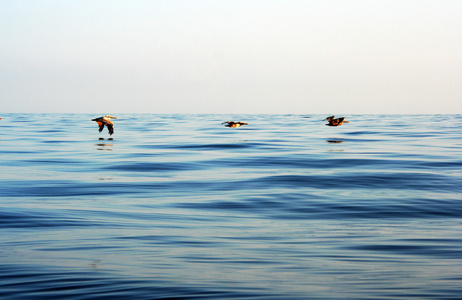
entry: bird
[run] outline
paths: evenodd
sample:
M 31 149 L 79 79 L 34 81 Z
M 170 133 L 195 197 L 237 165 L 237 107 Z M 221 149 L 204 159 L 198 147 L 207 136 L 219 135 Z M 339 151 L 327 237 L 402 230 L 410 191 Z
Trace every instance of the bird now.
M 331 116 L 324 119 L 326 120 L 330 123 L 324 125 L 331 126 L 339 126 L 343 124 L 344 123 L 349 123 L 349 121 L 344 121 L 345 117 L 343 117 L 335 119 L 335 116 Z
M 240 122 L 229 121 L 225 121 L 227 122 L 223 122 L 222 124 L 226 124 L 224 123 L 228 124 L 224 126 L 228 127 L 235 128 L 239 127 L 243 125 L 247 125 L 249 124 L 244 122 L 238 121 Z
M 114 129 L 113 122 L 109 119 L 113 118 L 114 119 L 118 119 L 118 118 L 113 116 L 107 115 L 105 115 L 105 116 L 93 119 L 91 120 L 97 122 L 99 126 L 99 132 L 102 132 L 102 129 L 103 131 L 105 124 L 107 128 L 110 135 L 111 135 L 114 133 Z

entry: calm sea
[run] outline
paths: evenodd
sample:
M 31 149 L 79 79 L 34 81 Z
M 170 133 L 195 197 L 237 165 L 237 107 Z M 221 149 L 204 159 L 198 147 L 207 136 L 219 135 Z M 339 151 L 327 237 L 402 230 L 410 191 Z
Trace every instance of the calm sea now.
M 189 115 L 115 114 L 115 133 L 110 140 L 106 128 L 101 134 L 92 119 L 100 114 L 3 114 L 0 126 L 0 299 L 462 299 L 462 115 L 347 115 L 351 123 L 338 127 L 325 126 L 324 115 Z M 221 123 L 228 120 L 247 121 L 250 125 L 235 129 L 224 127 Z

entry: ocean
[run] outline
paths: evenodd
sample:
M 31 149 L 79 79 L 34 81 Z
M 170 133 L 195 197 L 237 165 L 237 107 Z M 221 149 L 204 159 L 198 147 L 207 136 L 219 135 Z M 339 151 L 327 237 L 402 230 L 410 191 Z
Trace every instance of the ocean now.
M 247 115 L 115 114 L 115 135 L 109 136 L 106 129 L 99 134 L 97 123 L 90 121 L 101 114 L 5 114 L 0 122 L 0 299 L 418 299 L 462 299 L 462 115 L 347 115 L 348 124 L 336 127 L 325 126 L 324 115 Z M 247 126 L 228 128 L 221 123 L 229 120 L 249 122 Z

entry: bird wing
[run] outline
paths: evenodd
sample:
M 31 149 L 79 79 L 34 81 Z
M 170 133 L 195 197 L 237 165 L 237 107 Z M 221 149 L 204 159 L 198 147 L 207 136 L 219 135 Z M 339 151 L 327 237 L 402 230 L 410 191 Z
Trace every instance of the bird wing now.
M 342 117 L 337 119 L 339 124 L 343 122 L 345 118 L 346 117 Z
M 104 127 L 104 126 L 103 122 L 99 121 L 96 121 L 99 127 L 99 132 L 103 132 L 102 131 Z
M 112 121 L 111 123 L 106 123 L 106 128 L 107 126 L 110 135 L 112 135 L 114 133 L 114 129 Z
M 326 119 L 329 123 L 330 122 L 336 117 L 334 116 L 329 116 L 331 117 L 327 117 Z

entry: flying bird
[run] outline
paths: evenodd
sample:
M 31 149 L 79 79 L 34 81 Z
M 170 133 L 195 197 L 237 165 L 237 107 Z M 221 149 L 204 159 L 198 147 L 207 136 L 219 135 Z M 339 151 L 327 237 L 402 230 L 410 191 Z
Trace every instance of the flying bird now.
M 344 121 L 345 117 L 343 117 L 335 119 L 335 116 L 331 116 L 324 119 L 326 120 L 330 123 L 324 125 L 331 126 L 339 126 L 343 124 L 344 123 L 349 123 L 349 121 Z
M 99 126 L 99 132 L 102 132 L 102 129 L 103 131 L 105 124 L 107 128 L 110 135 L 111 135 L 114 133 L 114 129 L 113 122 L 109 119 L 114 118 L 112 119 L 117 119 L 119 118 L 115 117 L 109 115 L 105 115 L 105 116 L 93 119 L 91 120 L 97 122 Z
M 226 121 L 228 122 L 224 122 L 221 124 L 226 124 L 224 123 L 228 124 L 224 126 L 228 127 L 235 128 L 239 127 L 243 125 L 248 125 L 248 123 L 242 122 Z

